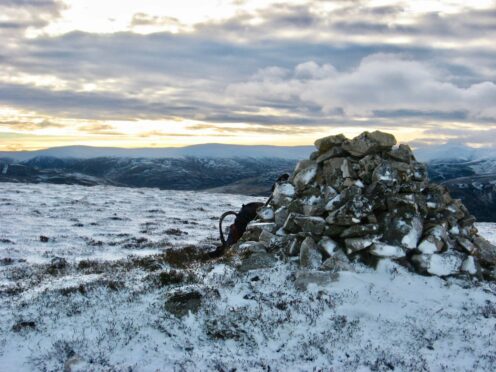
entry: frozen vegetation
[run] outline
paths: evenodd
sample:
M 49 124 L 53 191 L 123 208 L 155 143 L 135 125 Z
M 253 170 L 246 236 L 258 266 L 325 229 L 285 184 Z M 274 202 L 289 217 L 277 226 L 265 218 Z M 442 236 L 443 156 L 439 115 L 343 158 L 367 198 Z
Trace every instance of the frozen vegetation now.
M 387 259 L 381 260 L 375 269 L 353 261 L 349 269 L 308 285 L 298 263 L 288 259 L 265 262 L 265 268 L 253 269 L 264 265 L 239 264 L 233 256 L 212 260 L 201 253 L 213 249 L 218 240 L 217 219 L 223 211 L 236 210 L 244 203 L 261 199 L 235 195 L 106 187 L 93 187 L 0 183 L 0 371 L 58 370 L 77 371 L 233 370 L 283 370 L 441 371 L 494 370 L 496 365 L 496 284 L 472 278 L 443 278 L 415 274 Z M 477 224 L 480 234 L 492 242 L 496 243 L 496 225 Z M 398 248 L 384 245 L 376 248 L 395 255 Z

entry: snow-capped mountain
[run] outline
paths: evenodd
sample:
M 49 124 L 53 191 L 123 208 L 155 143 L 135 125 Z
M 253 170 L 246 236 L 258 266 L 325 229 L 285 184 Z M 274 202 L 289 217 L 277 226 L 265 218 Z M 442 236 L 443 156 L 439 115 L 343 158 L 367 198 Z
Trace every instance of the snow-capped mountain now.
M 237 193 L 264 195 L 268 194 L 273 183 L 282 173 L 291 172 L 297 161 L 277 158 L 194 158 L 196 157 L 151 159 L 143 158 L 102 158 L 80 159 L 65 159 L 50 157 L 37 157 L 20 163 L 7 160 L 0 160 L 0 182 L 56 183 L 63 184 L 98 185 L 98 184 L 137 187 L 155 187 L 163 189 L 188 190 L 203 190 L 222 187 L 244 180 L 245 184 L 230 190 Z
M 417 160 L 425 162 L 448 160 L 453 161 L 470 161 L 479 160 L 487 158 L 496 158 L 496 149 L 492 147 L 483 147 L 479 148 L 468 146 L 462 143 L 456 142 L 449 142 L 444 144 L 428 145 L 414 145 L 414 150 Z
M 0 369 L 8 371 L 57 370 L 83 371 L 218 370 L 337 370 L 341 371 L 372 370 L 492 370 L 496 362 L 494 354 L 494 328 L 496 320 L 495 282 L 420 276 L 384 258 L 375 269 L 356 261 L 349 270 L 334 273 L 327 282 L 303 286 L 305 275 L 295 275 L 297 264 L 289 260 L 276 259 L 266 262 L 237 261 L 227 257 L 216 260 L 205 259 L 204 253 L 218 245 L 217 220 L 222 211 L 237 209 L 244 203 L 263 199 L 234 195 L 105 186 L 86 187 L 65 185 L 0 183 Z M 496 243 L 495 224 L 478 224 L 481 234 Z
M 242 145 L 212 144 L 191 145 L 193 146 L 169 148 L 126 148 L 104 147 L 78 146 L 56 147 L 42 150 L 32 151 L 6 152 L 0 151 L 0 158 L 10 158 L 19 161 L 24 161 L 39 157 L 45 157 L 85 159 L 101 157 L 140 158 L 181 158 L 188 157 L 211 158 L 271 158 L 296 159 L 306 158 L 313 150 L 313 146 L 292 146 Z

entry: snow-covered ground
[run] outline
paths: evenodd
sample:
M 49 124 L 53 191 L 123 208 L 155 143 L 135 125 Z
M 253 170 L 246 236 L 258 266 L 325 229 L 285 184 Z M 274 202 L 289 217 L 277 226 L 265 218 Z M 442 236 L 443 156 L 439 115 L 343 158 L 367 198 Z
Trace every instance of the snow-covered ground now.
M 0 371 L 61 370 L 107 371 L 204 370 L 372 370 L 439 371 L 496 370 L 496 283 L 418 276 L 389 261 L 382 261 L 375 270 L 356 263 L 353 272 L 342 272 L 332 282 L 321 286 L 311 285 L 305 290 L 297 289 L 297 264 L 281 261 L 271 268 L 240 273 L 224 261 L 210 261 L 174 270 L 161 259 L 163 252 L 189 245 L 210 250 L 218 241 L 217 220 L 221 213 L 257 199 L 244 196 L 122 188 L 11 184 L 0 184 Z M 178 318 L 165 310 L 165 301 L 171 293 L 193 289 L 204 294 L 199 311 Z M 481 234 L 496 243 L 495 224 L 478 224 Z M 184 276 L 182 280 L 166 280 L 175 272 Z M 40 236 L 48 237 L 48 242 L 41 242 Z

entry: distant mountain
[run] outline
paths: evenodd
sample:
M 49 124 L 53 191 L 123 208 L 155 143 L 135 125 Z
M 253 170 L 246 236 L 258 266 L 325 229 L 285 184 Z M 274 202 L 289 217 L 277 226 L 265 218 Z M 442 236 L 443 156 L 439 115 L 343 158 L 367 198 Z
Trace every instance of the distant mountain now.
M 205 190 L 222 187 L 235 183 L 241 180 L 248 180 L 242 188 L 235 188 L 224 191 L 254 195 L 269 195 L 272 184 L 282 173 L 290 173 L 294 168 L 296 161 L 288 159 L 270 158 L 198 158 L 194 157 L 150 159 L 142 158 L 115 158 L 106 157 L 86 159 L 62 159 L 51 157 L 37 157 L 20 163 L 12 160 L 0 160 L 0 182 L 50 183 L 63 184 L 96 185 L 101 184 L 134 187 L 154 187 L 162 189 L 183 190 Z
M 449 159 L 432 161 L 428 163 L 429 174 L 431 181 L 437 182 L 443 184 L 449 189 L 452 197 L 461 199 L 470 211 L 476 216 L 479 221 L 496 221 L 496 158 L 487 158 L 478 160 L 466 161 Z
M 462 161 L 467 161 L 478 160 L 486 158 L 496 158 L 496 149 L 491 147 L 477 148 L 468 146 L 462 143 L 454 142 L 450 142 L 443 144 L 414 146 L 415 150 L 413 150 L 418 161 L 427 162 L 439 160 Z
M 176 148 L 125 148 L 103 147 L 78 146 L 56 147 L 42 150 L 32 151 L 8 152 L 0 152 L 0 158 L 8 158 L 20 161 L 24 161 L 39 157 L 71 158 L 84 159 L 103 157 L 138 158 L 178 158 L 187 157 L 210 158 L 270 158 L 299 159 L 308 158 L 309 154 L 314 150 L 314 146 L 279 146 L 257 145 L 252 146 L 219 144 L 203 144 Z
M 208 144 L 181 148 L 141 149 L 102 148 L 79 146 L 56 148 L 32 152 L 0 153 L 0 182 L 9 182 L 50 183 L 92 185 L 103 184 L 136 187 L 155 187 L 163 189 L 190 190 L 201 190 L 252 195 L 268 195 L 275 179 L 284 172 L 291 173 L 298 159 L 306 159 L 313 148 L 309 146 L 291 147 L 223 145 L 217 144 Z M 496 156 L 490 157 L 492 151 L 488 149 L 476 149 L 452 143 L 435 147 L 424 147 L 416 149 L 416 157 L 427 162 L 431 180 L 446 185 L 455 199 L 459 197 L 480 221 L 496 221 Z

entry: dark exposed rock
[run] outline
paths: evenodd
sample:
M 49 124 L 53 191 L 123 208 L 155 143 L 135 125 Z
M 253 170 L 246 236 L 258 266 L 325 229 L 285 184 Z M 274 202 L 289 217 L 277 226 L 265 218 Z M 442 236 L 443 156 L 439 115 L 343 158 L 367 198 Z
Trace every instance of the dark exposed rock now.
M 201 306 L 203 296 L 201 292 L 195 289 L 187 289 L 185 290 L 180 290 L 169 295 L 166 299 L 164 306 L 165 310 L 171 313 L 177 317 L 182 317 L 186 315 L 190 312 L 194 313 L 198 312 Z
M 32 330 L 36 329 L 36 323 L 33 321 L 20 321 L 18 322 L 12 326 L 12 331 L 17 332 L 21 332 L 21 331 L 29 329 Z
M 490 265 L 496 266 L 496 246 L 492 244 L 485 239 L 478 236 L 473 239 L 473 241 L 477 248 L 476 253 L 477 257 L 484 263 Z

